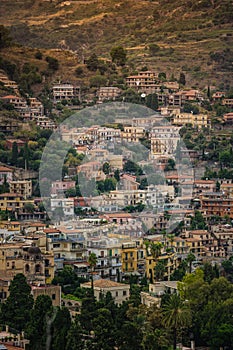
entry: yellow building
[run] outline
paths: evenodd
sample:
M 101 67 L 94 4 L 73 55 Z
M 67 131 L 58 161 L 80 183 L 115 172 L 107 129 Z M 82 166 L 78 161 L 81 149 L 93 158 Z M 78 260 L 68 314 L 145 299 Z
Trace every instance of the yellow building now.
M 121 134 L 122 139 L 128 142 L 139 142 L 140 139 L 144 137 L 145 137 L 145 130 L 143 127 L 133 126 L 126 126 L 125 125 L 124 130 Z
M 22 203 L 23 196 L 21 195 L 16 194 L 12 193 L 3 193 L 5 194 L 0 194 L 0 208 L 2 211 L 9 210 L 15 210 L 19 209 L 23 207 L 23 201 Z
M 138 240 L 123 243 L 122 246 L 121 254 L 122 268 L 122 272 L 125 273 L 130 273 L 137 272 L 143 275 L 145 271 L 145 248 L 144 250 L 142 239 L 138 239 Z
M 40 248 L 34 245 L 29 246 L 24 243 L 17 244 L 12 243 L 0 244 L 0 275 L 5 277 L 12 278 L 19 273 L 23 273 L 27 279 L 29 283 L 44 284 L 50 283 L 54 277 L 54 259 L 53 254 L 49 253 L 42 254 Z
M 10 187 L 10 192 L 15 194 L 22 195 L 24 199 L 26 199 L 32 196 L 32 181 L 30 180 L 19 180 L 15 181 L 12 181 L 9 183 Z
M 210 127 L 208 115 L 204 114 L 183 113 L 178 113 L 174 115 L 172 124 L 179 126 L 184 126 L 188 124 L 190 124 L 194 127 L 202 128 L 203 127 Z
M 164 263 L 165 268 L 164 271 L 162 278 L 164 280 L 170 280 L 170 277 L 174 270 L 178 267 L 178 263 L 176 254 L 174 253 L 165 253 L 167 252 L 163 253 L 156 259 L 151 255 L 147 256 L 146 259 L 146 277 L 153 283 L 158 280 L 155 276 L 155 269 L 156 265 L 160 262 Z

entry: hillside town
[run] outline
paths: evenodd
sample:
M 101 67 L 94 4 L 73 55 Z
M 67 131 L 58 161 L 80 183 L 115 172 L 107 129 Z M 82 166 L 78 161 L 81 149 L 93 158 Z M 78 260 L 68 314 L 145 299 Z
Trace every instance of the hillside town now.
M 0 152 L 0 296 L 2 304 L 6 303 L 11 293 L 11 284 L 19 274 L 23 274 L 35 301 L 38 296 L 49 296 L 54 307 L 67 307 L 72 319 L 82 314 L 81 292 L 92 290 L 98 303 L 109 293 L 118 307 L 133 299 L 132 285 L 138 286 L 138 303 L 148 308 L 161 307 L 164 296 L 180 294 L 180 282 L 188 274 L 198 275 L 203 268 L 216 273 L 232 282 L 233 260 L 233 211 L 232 142 L 233 98 L 228 96 L 226 91 L 212 90 L 208 86 L 206 91 L 185 87 L 185 77 L 181 73 L 180 82 L 162 80 L 155 71 L 145 70 L 125 78 L 128 94 L 117 86 L 103 86 L 96 89 L 95 95 L 82 92 L 81 88 L 70 83 L 55 82 L 51 87 L 50 93 L 51 113 L 38 97 L 22 97 L 18 84 L 1 71 L 0 79 L 3 92 L 0 99 L 2 111 L 16 113 L 18 120 L 4 117 L 0 125 L 1 139 Z M 69 145 L 62 169 L 62 177 L 49 178 L 50 168 L 44 174 L 40 162 L 44 148 L 53 132 L 58 134 L 60 141 Z M 128 119 L 125 115 L 106 115 L 105 120 L 97 118 L 91 125 L 88 114 L 109 105 L 115 106 L 131 104 L 144 108 Z M 70 281 L 65 281 L 65 274 L 72 274 L 79 282 L 76 297 Z M 27 349 L 28 340 L 19 335 L 11 344 Z M 49 185 L 46 197 L 40 193 L 41 182 L 37 180 L 41 171 L 43 184 Z M 194 337 L 184 341 L 190 347 L 179 347 L 179 349 L 196 349 Z M 55 169 L 59 159 L 54 148 L 50 166 Z M 87 338 L 81 336 L 83 350 L 92 340 L 90 332 Z M 69 121 L 76 115 L 82 122 L 73 124 Z M 223 344 L 226 349 L 231 349 L 232 342 Z M 65 121 L 64 108 L 70 111 Z M 214 109 L 214 105 L 222 112 L 219 116 Z M 107 349 L 127 349 L 120 346 Z M 206 349 L 212 349 L 206 340 Z M 150 109 L 149 115 L 142 113 Z M 140 151 L 142 146 L 142 156 L 138 158 Z M 30 131 L 36 127 L 36 134 Z M 82 119 L 87 114 L 87 120 Z

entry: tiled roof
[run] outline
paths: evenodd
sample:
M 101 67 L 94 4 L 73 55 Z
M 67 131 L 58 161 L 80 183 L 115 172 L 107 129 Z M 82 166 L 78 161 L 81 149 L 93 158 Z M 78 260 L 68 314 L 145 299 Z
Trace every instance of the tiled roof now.
M 94 289 L 95 287 L 100 288 L 106 288 L 123 287 L 127 287 L 127 285 L 122 283 L 120 283 L 105 279 L 101 279 L 94 281 Z M 82 284 L 83 287 L 87 286 L 87 287 L 91 286 L 91 282 L 89 282 Z

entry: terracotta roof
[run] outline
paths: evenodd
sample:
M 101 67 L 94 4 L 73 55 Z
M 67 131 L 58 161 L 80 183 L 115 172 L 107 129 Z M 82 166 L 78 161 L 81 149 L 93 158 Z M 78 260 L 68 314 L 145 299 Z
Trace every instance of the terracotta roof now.
M 127 284 L 120 283 L 113 281 L 105 279 L 100 279 L 93 282 L 94 284 L 94 289 L 95 287 L 100 288 L 106 288 L 123 287 L 127 287 Z M 91 282 L 88 282 L 81 285 L 84 287 L 88 287 L 91 286 Z
M 59 233 L 62 232 L 58 229 L 44 229 L 43 232 L 46 233 Z
M 20 97 L 12 95 L 8 95 L 1 98 L 4 99 L 14 99 L 12 98 L 16 99 L 14 98 L 21 99 Z
M 0 166 L 0 172 L 13 172 L 13 170 L 4 166 Z
M 2 198 L 7 197 L 21 197 L 23 196 L 18 194 L 12 193 L 4 193 L 0 194 L 1 199 Z
M 125 213 L 119 212 L 121 213 L 113 213 L 109 214 L 107 213 L 104 215 L 110 218 L 132 218 L 132 215 L 129 213 Z

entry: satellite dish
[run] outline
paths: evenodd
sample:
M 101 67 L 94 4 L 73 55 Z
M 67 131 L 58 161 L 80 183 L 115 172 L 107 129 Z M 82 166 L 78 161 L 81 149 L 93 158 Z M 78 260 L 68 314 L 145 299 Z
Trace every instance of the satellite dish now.
M 146 96 L 145 92 L 144 94 L 143 92 L 141 95 L 142 98 L 145 98 Z

